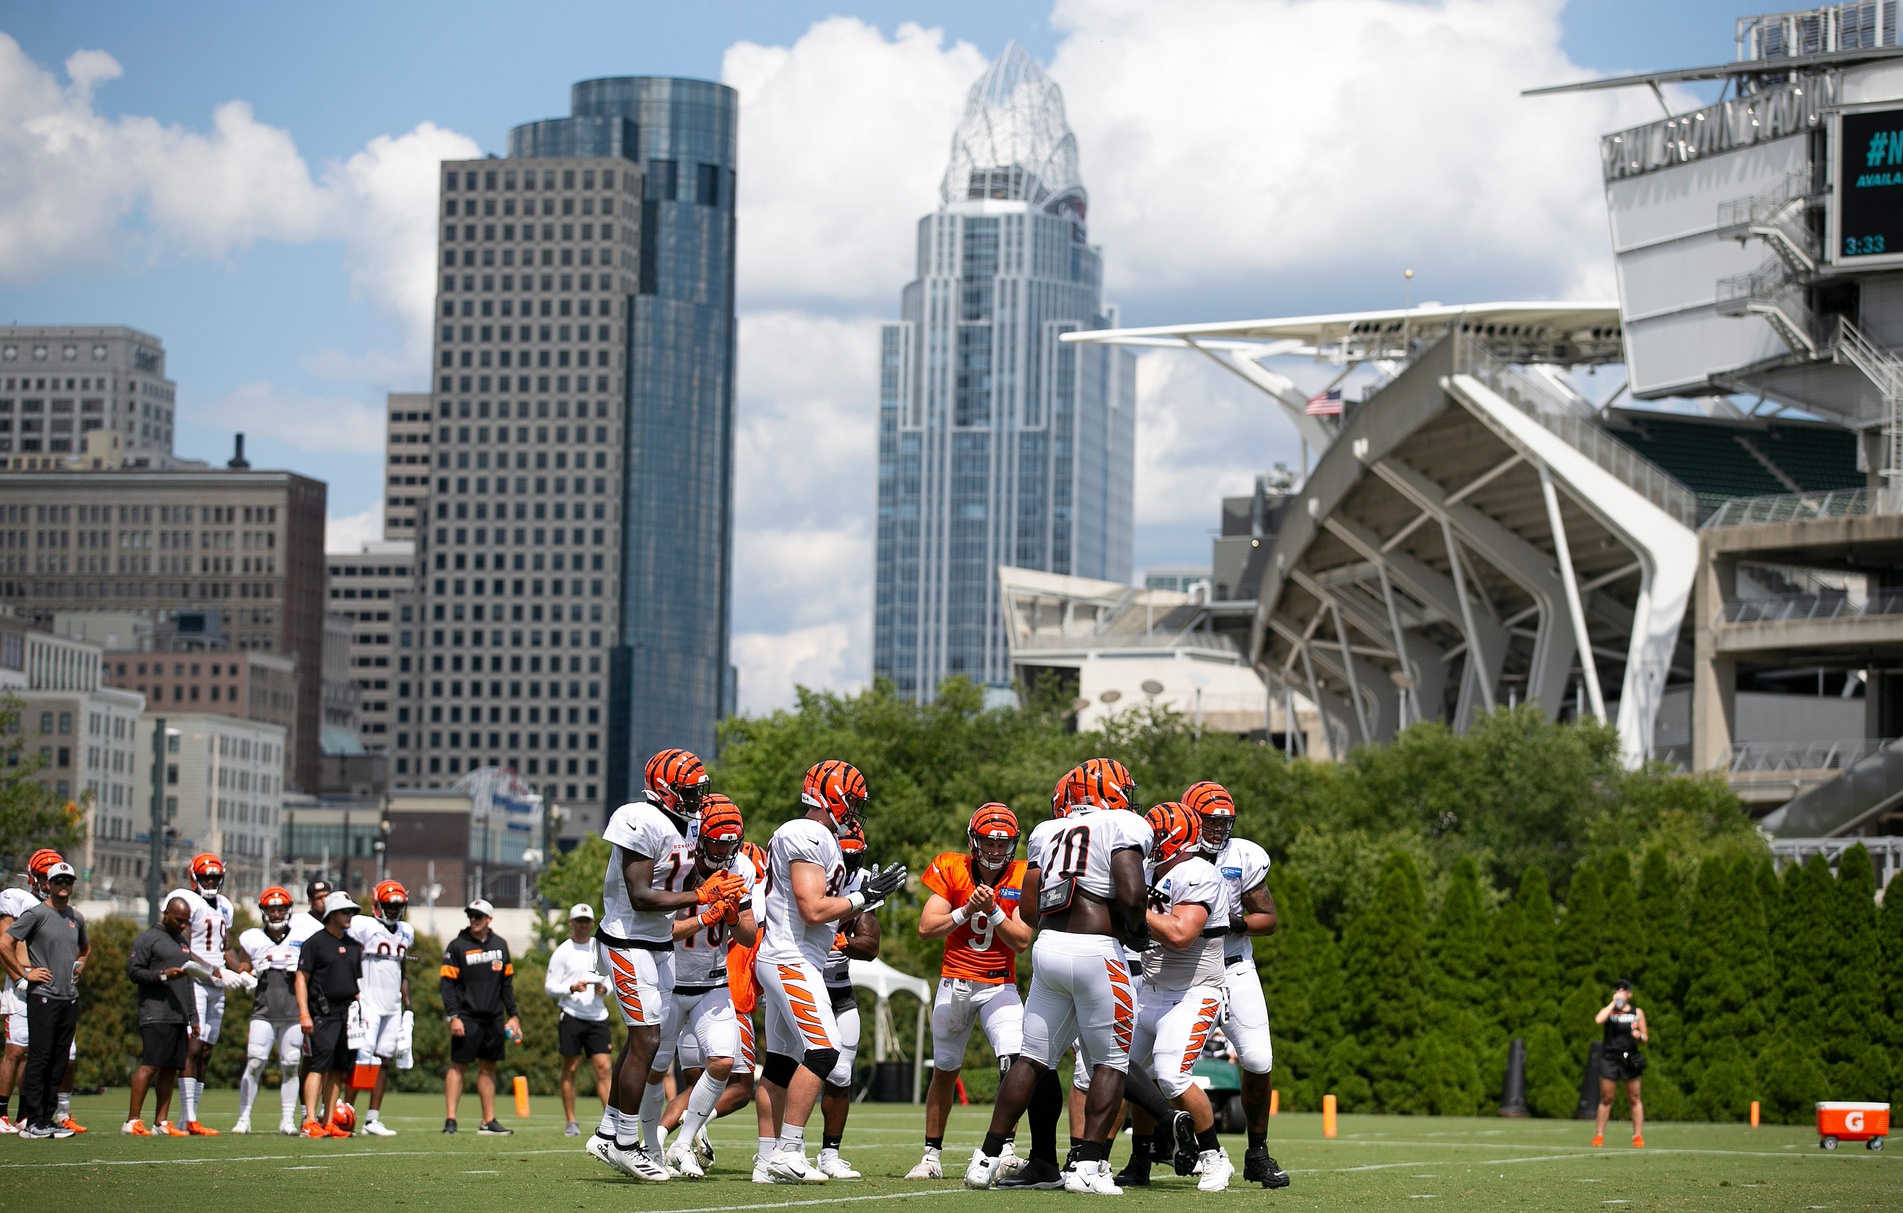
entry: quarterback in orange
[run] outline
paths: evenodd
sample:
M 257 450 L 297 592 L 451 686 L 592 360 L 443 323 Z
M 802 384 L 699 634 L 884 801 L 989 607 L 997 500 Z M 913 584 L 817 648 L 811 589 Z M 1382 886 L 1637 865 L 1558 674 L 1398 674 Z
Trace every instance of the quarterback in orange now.
M 973 1025 L 981 1025 L 1004 1072 L 1022 1049 L 1023 1006 L 1016 984 L 1016 955 L 1030 945 L 1032 933 L 1017 912 L 1026 863 L 1016 858 L 1020 831 L 1015 815 L 1005 804 L 987 803 L 975 812 L 968 825 L 969 850 L 939 854 L 921 879 L 930 894 L 919 919 L 921 938 L 946 940 L 931 1022 L 934 1042 L 934 1069 L 926 1101 L 925 1153 L 907 1179 L 942 1179 L 941 1158 L 944 1132 Z

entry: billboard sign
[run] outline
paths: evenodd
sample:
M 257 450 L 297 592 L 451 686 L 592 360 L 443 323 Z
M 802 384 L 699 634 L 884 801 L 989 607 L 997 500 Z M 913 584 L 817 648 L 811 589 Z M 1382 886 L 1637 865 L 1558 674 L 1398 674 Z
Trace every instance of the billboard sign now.
M 1887 108 L 1844 111 L 1837 116 L 1834 198 L 1833 263 L 1845 267 L 1903 262 L 1903 109 L 1893 105 Z

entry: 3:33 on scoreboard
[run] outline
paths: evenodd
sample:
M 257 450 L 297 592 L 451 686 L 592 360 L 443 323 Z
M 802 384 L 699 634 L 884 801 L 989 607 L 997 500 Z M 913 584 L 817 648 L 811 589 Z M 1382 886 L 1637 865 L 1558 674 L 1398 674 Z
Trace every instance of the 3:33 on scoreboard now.
M 1903 263 L 1903 106 L 1892 103 L 1885 106 L 1847 109 L 1836 114 L 1833 121 L 1834 171 L 1830 261 L 1844 267 Z

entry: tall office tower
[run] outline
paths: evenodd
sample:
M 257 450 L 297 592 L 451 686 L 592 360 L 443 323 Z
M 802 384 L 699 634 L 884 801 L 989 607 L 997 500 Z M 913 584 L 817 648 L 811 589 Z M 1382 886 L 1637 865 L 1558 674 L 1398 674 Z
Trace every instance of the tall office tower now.
M 733 198 L 736 95 L 722 86 L 682 79 L 607 79 L 574 86 L 574 115 L 512 130 L 509 158 L 443 164 L 443 246 L 434 410 L 434 480 L 418 532 L 420 607 L 417 729 L 397 731 L 398 784 L 440 786 L 473 768 L 508 765 L 566 811 L 565 832 L 599 828 L 606 807 L 627 798 L 649 753 L 674 744 L 712 751 L 715 721 L 732 703 L 727 651 L 731 531 Z
M 383 539 L 388 540 L 414 540 L 426 503 L 431 477 L 430 445 L 433 405 L 429 393 L 390 393 L 386 399 L 386 484 L 384 496 Z
M 158 337 L 120 326 L 0 326 L 0 453 L 37 454 L 76 454 L 83 450 L 83 434 L 103 428 L 122 433 L 125 464 L 132 466 L 166 465 L 172 453 L 175 384 L 165 377 L 165 352 Z
M 1132 569 L 1135 362 L 1123 349 L 1059 343 L 1063 332 L 1115 326 L 1114 312 L 1101 300 L 1101 252 L 1086 240 L 1087 198 L 1058 86 L 1013 42 L 970 90 L 936 211 L 919 221 L 916 279 L 903 290 L 902 322 L 882 327 L 874 671 L 908 695 L 930 699 L 940 679 L 957 674 L 996 688 L 1011 680 L 995 570 L 1002 564 L 1127 583 Z

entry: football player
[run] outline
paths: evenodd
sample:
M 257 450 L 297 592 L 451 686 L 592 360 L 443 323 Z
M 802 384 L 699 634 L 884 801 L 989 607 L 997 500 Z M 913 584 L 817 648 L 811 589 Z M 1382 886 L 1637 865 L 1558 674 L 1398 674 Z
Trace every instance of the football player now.
M 1222 1018 L 1224 1002 L 1223 944 L 1229 917 L 1228 889 L 1216 870 L 1203 856 L 1199 820 L 1180 803 L 1168 802 L 1153 807 L 1146 816 L 1154 837 L 1152 877 L 1146 921 L 1153 941 L 1143 956 L 1144 965 L 1132 1051 L 1136 1069 L 1146 1069 L 1170 1099 L 1190 1114 L 1197 1135 L 1199 1191 L 1225 1191 L 1234 1170 L 1219 1142 L 1208 1095 L 1192 1081 L 1192 1072 L 1210 1032 Z M 1133 1154 L 1129 1164 L 1115 1182 L 1148 1187 L 1154 1122 L 1141 1106 L 1133 1114 Z
M 1271 858 L 1260 845 L 1234 835 L 1236 808 L 1231 794 L 1220 784 L 1208 780 L 1194 784 L 1184 793 L 1183 805 L 1199 817 L 1205 851 L 1228 886 L 1230 913 L 1224 945 L 1228 1014 L 1222 1031 L 1237 1053 L 1241 1075 L 1241 1097 L 1247 1124 L 1247 1144 L 1242 1179 L 1270 1188 L 1288 1187 L 1288 1176 L 1266 1149 L 1267 1126 L 1272 1090 L 1273 1052 L 1269 1019 L 1262 983 L 1255 967 L 1251 938 L 1272 935 L 1277 929 L 1276 905 L 1266 883 Z
M 989 1130 L 963 1177 L 968 1188 L 987 1189 L 998 1179 L 1005 1137 L 1028 1106 L 1041 1074 L 1052 1069 L 1075 1038 L 1094 1064 L 1084 1131 L 1073 1169 L 1063 1179 L 1067 1191 L 1118 1196 L 1107 1160 L 1112 1119 L 1120 1112 L 1135 1016 L 1134 997 L 1121 941 L 1135 946 L 1146 941 L 1144 863 L 1154 843 L 1151 828 L 1135 812 L 1136 783 L 1120 762 L 1091 758 L 1066 776 L 1059 816 L 1039 825 L 1030 838 L 1020 911 L 1038 935 L 1033 946 L 1033 976 L 1025 1008 L 1023 1049 L 1000 1086 Z
M 675 981 L 673 934 L 675 912 L 685 907 L 702 906 L 737 895 L 739 876 L 721 872 L 702 883 L 691 878 L 692 852 L 686 835 L 708 789 L 709 779 L 701 760 L 683 749 L 669 749 L 652 756 L 645 769 L 645 798 L 616 809 L 602 835 L 614 847 L 604 876 L 603 917 L 596 933 L 618 1006 L 629 1031 L 615 1066 L 614 1100 L 587 1146 L 588 1153 L 633 1178 L 659 1183 L 669 1178 L 665 1160 L 641 1147 L 640 1126 L 644 1118 L 657 1126 L 665 1105 L 665 1088 L 650 1088 L 647 1079 L 661 1044 L 661 1030 Z
M 804 1145 L 804 1128 L 841 1056 L 841 1036 L 824 986 L 823 971 L 839 922 L 878 904 L 904 884 L 903 866 L 868 870 L 862 890 L 844 894 L 847 871 L 837 838 L 858 818 L 867 800 L 865 777 L 849 763 L 829 759 L 811 767 L 804 778 L 801 801 L 806 813 L 783 824 L 770 839 L 762 943 L 754 970 L 766 1003 L 766 1054 L 756 1095 L 766 1101 L 774 1136 L 763 1136 L 753 1175 L 755 1182 L 826 1182 L 829 1177 L 808 1163 Z
M 27 1024 L 24 971 L 15 971 L 18 967 L 10 949 L 0 949 L 0 963 L 5 969 L 5 981 L 0 986 L 0 1011 L 6 1018 L 4 1051 L 0 1053 L 0 1133 L 18 1133 L 18 1125 L 6 1116 L 6 1107 L 23 1070 L 27 1048 Z M 16 918 L 44 900 L 44 875 L 53 864 L 63 861 L 58 851 L 43 847 L 29 858 L 25 888 L 11 887 L 0 891 L 0 932 L 4 932 Z
M 968 850 L 943 852 L 931 862 L 921 880 L 930 893 L 919 917 L 920 937 L 945 940 L 940 979 L 932 1008 L 933 1070 L 926 1098 L 925 1153 L 906 1179 L 941 1179 L 943 1139 L 971 1031 L 980 1025 L 998 1060 L 1002 1076 L 1022 1050 L 1023 1006 L 1016 984 L 1016 957 L 1030 944 L 1032 931 L 1017 913 L 1026 864 L 1016 858 L 1021 828 L 1014 813 L 1003 803 L 986 803 L 968 820 Z M 1007 1139 L 1001 1169 L 1006 1176 L 1017 1171 L 1011 1141 Z
M 188 1046 L 186 1066 L 179 1081 L 184 1113 L 183 1131 L 191 1135 L 216 1136 L 218 1131 L 202 1124 L 198 1118 L 198 1104 L 204 1088 L 203 1078 L 212 1048 L 218 1041 L 227 990 L 245 988 L 249 984 L 243 971 L 245 963 L 232 946 L 230 931 L 234 915 L 234 904 L 221 892 L 226 870 L 219 856 L 207 852 L 194 856 L 188 868 L 188 885 L 166 895 L 163 902 L 182 896 L 192 910 L 188 947 L 192 955 L 213 974 L 210 978 L 194 978 L 198 1029 Z
M 841 921 L 822 973 L 828 996 L 840 1033 L 840 1056 L 823 1089 L 821 1107 L 823 1122 L 822 1148 L 815 1166 L 830 1179 L 859 1179 L 862 1175 L 840 1156 L 839 1149 L 850 1110 L 852 1073 L 861 1036 L 860 1016 L 850 977 L 850 960 L 876 960 L 879 951 L 880 929 L 877 914 L 864 910 Z M 849 895 L 862 889 L 865 876 L 866 838 L 862 825 L 856 820 L 838 840 L 848 875 L 841 892 Z
M 691 1059 L 700 1073 L 688 1090 L 675 1145 L 662 1152 L 658 1142 L 669 1126 L 664 1115 L 651 1126 L 644 1116 L 642 1125 L 643 1147 L 679 1173 L 698 1179 L 706 1173 L 692 1145 L 716 1110 L 739 1052 L 739 1032 L 727 979 L 728 944 L 731 940 L 750 946 L 757 934 L 750 898 L 759 873 L 741 850 L 745 826 L 738 808 L 726 797 L 712 792 L 704 798 L 692 848 L 692 878 L 703 883 L 718 873 L 729 872 L 741 878 L 735 897 L 712 901 L 696 910 L 679 910 L 674 928 L 675 987 L 661 1026 L 661 1042 L 648 1077 L 650 1090 L 663 1083 L 679 1049 L 692 1045 L 692 1059 L 683 1057 L 683 1077 Z
M 357 1050 L 352 1083 L 351 1103 L 356 1090 L 370 1089 L 369 1104 L 362 1131 L 371 1136 L 394 1136 L 396 1131 L 381 1122 L 380 1109 L 401 1033 L 403 1017 L 410 1013 L 410 985 L 407 973 L 407 957 L 415 942 L 414 927 L 403 919 L 407 909 L 407 891 L 400 882 L 385 879 L 373 888 L 372 913 L 356 915 L 346 931 L 362 948 L 362 978 L 358 1004 L 364 1033 L 365 1046 Z
M 299 1132 L 295 1117 L 299 1088 L 297 1074 L 304 1050 L 295 990 L 299 945 L 290 940 L 292 895 L 282 886 L 272 886 L 259 895 L 258 906 L 262 926 L 247 929 L 239 935 L 238 949 L 246 958 L 257 981 L 247 1039 L 246 1067 L 240 1080 L 240 1110 L 233 1133 L 251 1133 L 251 1113 L 265 1070 L 275 1049 L 281 1069 L 279 1134 L 294 1136 Z

